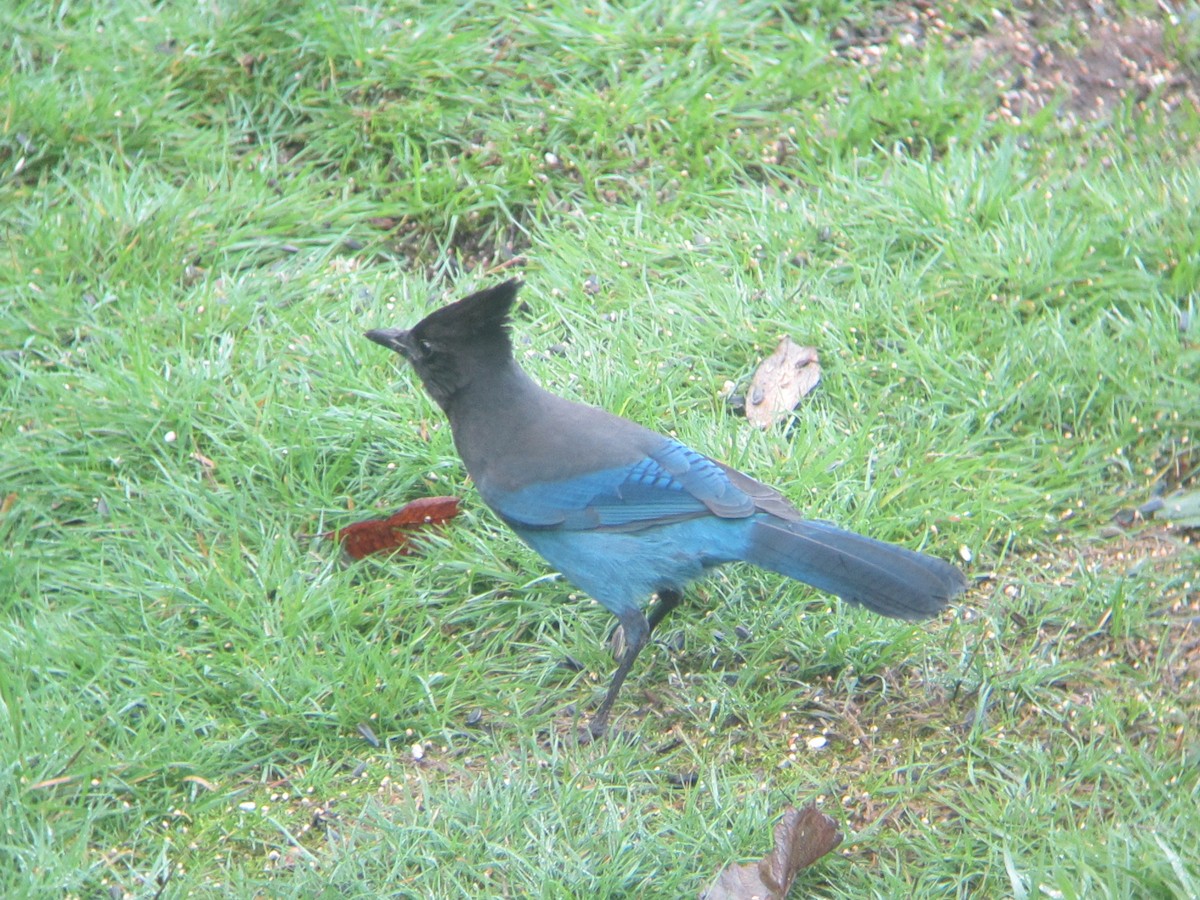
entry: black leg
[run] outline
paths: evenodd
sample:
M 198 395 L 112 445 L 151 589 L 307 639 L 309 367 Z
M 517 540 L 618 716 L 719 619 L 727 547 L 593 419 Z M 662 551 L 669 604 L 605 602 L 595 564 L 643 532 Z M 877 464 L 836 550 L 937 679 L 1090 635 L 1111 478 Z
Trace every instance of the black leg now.
M 640 610 L 635 609 L 631 612 L 619 617 L 626 645 L 624 653 L 610 684 L 607 694 L 588 725 L 592 739 L 599 739 L 606 731 L 609 715 L 623 683 L 638 656 L 648 641 L 650 632 L 650 625 L 646 617 Z
M 652 633 L 660 622 L 682 601 L 682 593 L 673 590 L 665 589 L 657 592 L 658 599 L 648 618 L 649 631 Z
M 648 618 L 649 633 L 653 633 L 658 624 L 676 607 L 682 602 L 682 593 L 669 589 L 664 589 L 656 592 L 657 600 L 651 608 Z M 610 633 L 608 640 L 611 646 L 614 657 L 620 659 L 623 655 L 624 649 L 627 645 L 622 624 L 620 620 Z

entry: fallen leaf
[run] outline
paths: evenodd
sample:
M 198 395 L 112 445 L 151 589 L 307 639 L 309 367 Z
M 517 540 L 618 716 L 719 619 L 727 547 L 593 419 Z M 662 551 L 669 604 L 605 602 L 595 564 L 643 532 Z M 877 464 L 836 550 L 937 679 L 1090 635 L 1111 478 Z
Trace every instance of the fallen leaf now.
M 244 72 L 248 76 L 253 75 L 256 66 L 266 58 L 265 54 L 261 54 L 257 55 L 249 53 L 245 53 L 239 57 L 238 61 Z
M 422 528 L 444 524 L 459 513 L 459 498 L 453 496 L 423 497 L 411 502 L 389 517 L 360 522 L 322 534 L 321 537 L 341 542 L 346 553 L 354 559 L 361 559 L 369 554 L 383 552 L 396 552 L 406 555 L 411 553 L 410 543 L 415 532 Z
M 0 515 L 6 515 L 12 508 L 18 498 L 18 494 L 15 492 L 11 492 L 4 497 L 3 501 L 0 501 Z
M 774 352 L 761 363 L 755 372 L 745 399 L 746 418 L 757 427 L 765 429 L 782 420 L 819 383 L 821 372 L 817 350 L 812 347 L 800 346 L 785 335 Z
M 731 864 L 722 871 L 709 889 L 700 895 L 700 900 L 784 900 L 798 872 L 837 847 L 843 839 L 833 819 L 810 804 L 799 811 L 789 805 L 774 830 L 774 850 L 758 862 L 749 864 Z
M 214 461 L 198 451 L 194 451 L 191 455 L 191 458 L 200 464 L 203 470 L 210 472 L 216 468 L 216 464 Z
M 210 792 L 214 792 L 218 790 L 218 785 L 208 780 L 196 775 L 183 776 L 182 781 L 195 784 Z

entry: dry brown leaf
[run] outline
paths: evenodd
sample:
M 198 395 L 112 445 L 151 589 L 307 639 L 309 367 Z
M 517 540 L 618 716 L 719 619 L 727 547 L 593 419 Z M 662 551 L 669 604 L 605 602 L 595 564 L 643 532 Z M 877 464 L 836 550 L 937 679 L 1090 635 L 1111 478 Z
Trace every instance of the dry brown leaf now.
M 833 819 L 810 804 L 799 811 L 789 805 L 774 831 L 774 850 L 758 862 L 749 864 L 731 864 L 721 871 L 714 883 L 700 895 L 700 900 L 784 900 L 798 872 L 837 847 L 843 838 Z
M 183 776 L 182 781 L 195 784 L 210 792 L 215 792 L 219 790 L 218 785 L 200 776 L 193 775 Z
M 245 53 L 239 57 L 238 61 L 247 76 L 252 76 L 257 65 L 261 62 L 266 59 L 266 54 L 261 54 L 257 55 L 249 53 Z
M 191 455 L 191 458 L 200 464 L 203 470 L 210 472 L 216 468 L 216 464 L 214 461 L 198 451 L 194 451 Z
M 415 531 L 426 527 L 443 524 L 458 515 L 459 498 L 451 496 L 420 498 L 411 502 L 389 517 L 359 522 L 321 535 L 321 537 L 340 541 L 346 553 L 355 559 L 361 559 L 368 554 L 389 551 L 407 554 L 412 552 L 409 546 Z
M 819 383 L 821 372 L 817 350 L 812 347 L 800 346 L 785 335 L 774 352 L 759 365 L 752 379 L 746 398 L 746 415 L 748 420 L 757 427 L 765 429 L 782 420 Z

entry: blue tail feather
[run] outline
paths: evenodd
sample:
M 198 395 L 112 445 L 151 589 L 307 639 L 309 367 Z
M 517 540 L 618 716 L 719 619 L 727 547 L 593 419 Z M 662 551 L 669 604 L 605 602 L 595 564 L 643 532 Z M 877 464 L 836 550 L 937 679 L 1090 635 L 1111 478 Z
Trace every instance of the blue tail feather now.
M 964 576 L 957 568 L 939 559 L 843 530 L 824 522 L 809 520 L 787 520 L 767 515 L 755 516 L 744 559 L 748 562 L 811 585 L 889 617 L 908 619 L 928 618 L 942 610 L 965 586 Z

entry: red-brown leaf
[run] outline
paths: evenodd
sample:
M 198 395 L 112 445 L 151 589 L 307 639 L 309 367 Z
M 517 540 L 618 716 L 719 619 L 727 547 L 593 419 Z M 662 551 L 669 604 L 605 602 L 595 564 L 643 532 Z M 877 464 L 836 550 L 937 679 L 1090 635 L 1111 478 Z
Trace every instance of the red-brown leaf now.
M 411 539 L 423 528 L 443 525 L 459 513 L 459 498 L 452 496 L 439 496 L 415 499 L 388 518 L 363 521 L 323 534 L 322 537 L 340 541 L 345 552 L 354 559 L 360 559 L 370 554 L 384 552 L 394 552 L 406 555 L 412 554 Z
M 834 820 L 810 804 L 801 810 L 788 806 L 775 829 L 775 846 L 773 851 L 758 862 L 744 865 L 731 864 L 724 869 L 710 888 L 701 895 L 701 900 L 784 900 L 797 873 L 837 847 L 843 839 Z

